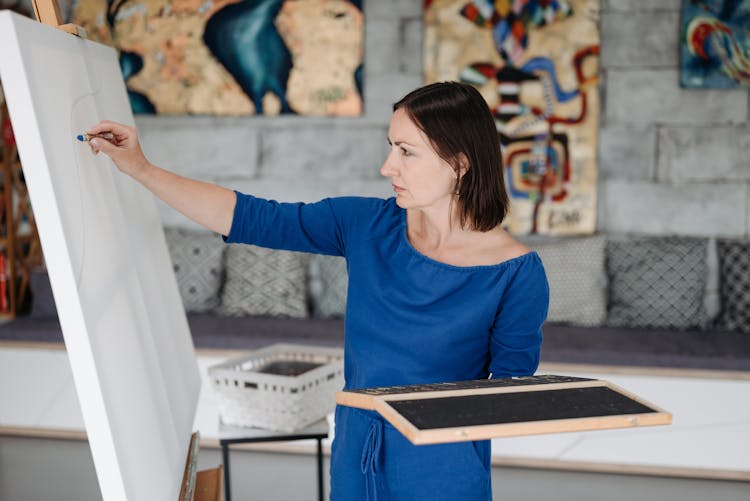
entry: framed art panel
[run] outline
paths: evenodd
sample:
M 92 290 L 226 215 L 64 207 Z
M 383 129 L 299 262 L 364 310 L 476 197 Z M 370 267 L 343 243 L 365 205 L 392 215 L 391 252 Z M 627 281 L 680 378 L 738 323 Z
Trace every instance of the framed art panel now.
M 358 116 L 362 111 L 363 37 L 364 20 L 361 0 L 219 0 L 212 2 L 185 0 L 78 0 L 74 7 L 74 22 L 86 28 L 91 39 L 107 44 L 117 49 L 132 108 L 135 113 L 235 115 L 269 115 L 286 114 L 342 116 Z
M 563 235 L 593 233 L 596 225 L 597 145 L 599 109 L 598 75 L 599 59 L 599 0 L 510 1 L 506 0 L 434 0 L 425 2 L 425 30 L 424 63 L 426 81 L 460 80 L 475 85 L 486 99 L 494 115 L 503 152 L 506 180 L 513 207 L 506 224 L 514 234 L 548 234 Z

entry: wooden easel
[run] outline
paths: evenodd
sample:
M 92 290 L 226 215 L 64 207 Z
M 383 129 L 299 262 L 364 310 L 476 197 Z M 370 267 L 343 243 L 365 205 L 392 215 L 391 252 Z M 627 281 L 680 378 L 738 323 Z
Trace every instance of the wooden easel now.
M 199 435 L 196 431 L 191 437 L 185 462 L 185 466 L 178 501 L 222 501 L 223 497 L 222 481 L 223 477 L 223 466 L 197 472 L 197 465 L 199 446 Z M 81 38 L 86 38 L 86 31 L 81 27 L 74 24 L 62 24 L 62 15 L 56 0 L 32 0 L 34 13 L 39 22 L 49 25 Z
M 55 27 L 73 35 L 78 36 L 82 38 L 86 38 L 86 30 L 76 24 L 63 24 L 62 16 L 58 3 L 54 0 L 32 0 L 33 8 L 37 21 Z
M 223 497 L 222 478 L 223 480 L 223 466 L 211 469 L 196 472 L 197 459 L 199 447 L 199 433 L 195 432 L 191 438 L 180 494 L 179 501 L 222 501 Z

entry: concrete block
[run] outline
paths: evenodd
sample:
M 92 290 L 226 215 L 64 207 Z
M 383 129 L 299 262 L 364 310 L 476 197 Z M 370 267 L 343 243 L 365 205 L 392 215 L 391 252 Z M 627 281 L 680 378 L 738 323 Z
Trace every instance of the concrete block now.
M 73 13 L 74 4 L 73 0 L 59 0 L 58 3 L 63 21 L 66 23 L 71 22 L 72 17 Z M 26 4 L 27 2 L 23 1 L 16 4 Z M 33 8 L 29 8 L 29 12 L 33 12 Z
M 650 0 L 646 1 L 642 0 L 602 0 L 602 11 L 616 11 L 635 12 L 662 10 L 672 10 L 679 11 L 682 4 L 682 0 Z
M 385 20 L 369 20 L 366 25 L 366 39 L 364 61 L 365 74 L 369 77 L 364 81 L 367 86 L 370 76 L 386 73 L 395 73 L 400 72 L 402 45 L 401 21 L 397 19 L 387 19 Z
M 690 128 L 665 127 L 659 131 L 657 171 L 659 180 L 680 182 L 687 181 L 720 181 L 739 180 L 750 181 L 750 127 L 712 127 Z
M 387 153 L 387 129 L 383 127 L 360 127 L 338 124 L 312 128 L 302 127 L 273 128 L 262 131 L 262 141 L 260 175 L 261 179 L 280 179 L 306 181 L 326 180 L 325 183 L 334 184 L 344 179 L 373 179 L 379 177 L 379 169 Z
M 200 230 L 207 231 L 204 227 L 186 217 L 159 200 L 157 200 L 157 206 L 159 214 L 163 227 L 174 227 L 195 230 Z
M 650 123 L 665 124 L 709 124 L 713 125 L 726 124 L 740 124 L 747 122 L 748 90 L 734 90 L 680 89 L 677 69 L 653 70 L 629 70 L 609 69 L 607 73 L 606 106 L 607 124 L 646 124 Z
M 259 149 L 258 133 L 254 118 L 237 119 L 231 118 L 225 121 L 216 117 L 139 117 L 136 122 L 144 152 L 151 162 L 185 176 L 205 179 L 209 177 L 217 179 L 239 177 L 251 177 L 256 174 Z
M 387 178 L 380 177 L 380 179 L 366 180 L 345 180 L 333 183 L 323 179 L 304 180 L 296 179 L 274 179 L 240 180 L 229 183 L 223 183 L 226 187 L 259 197 L 276 200 L 282 202 L 315 202 L 328 197 L 355 196 L 386 198 L 394 196 L 391 185 Z M 173 210 L 173 214 L 169 214 L 170 221 L 180 221 L 181 216 Z M 180 225 L 189 227 L 194 223 L 182 221 Z M 165 206 L 167 210 L 172 210 Z
M 422 75 L 410 74 L 383 74 L 381 75 L 374 75 L 368 78 L 364 85 L 365 101 L 365 116 L 368 120 L 375 121 L 388 125 L 392 114 L 392 105 L 399 100 L 409 92 L 423 85 L 423 80 Z
M 423 2 L 419 0 L 373 0 L 364 2 L 364 12 L 366 21 L 373 20 L 407 18 L 422 17 L 422 6 Z
M 608 126 L 600 129 L 599 140 L 599 155 L 600 179 L 606 179 L 651 180 L 654 176 L 656 151 L 656 129 L 652 126 Z
M 164 227 L 176 227 L 194 230 L 199 230 L 208 231 L 206 228 L 188 218 L 156 197 L 156 203 L 160 218 Z M 255 181 L 246 180 L 241 182 L 214 178 L 207 176 L 204 180 L 224 187 L 228 189 L 237 190 L 238 186 L 245 187 Z
M 741 237 L 745 235 L 748 225 L 747 186 L 735 183 L 671 185 L 619 180 L 612 180 L 601 183 L 601 230 L 614 233 L 632 233 L 658 235 L 676 234 L 681 235 Z
M 633 67 L 656 66 L 675 67 L 678 61 L 676 56 L 679 52 L 679 11 L 668 11 L 646 12 L 612 12 L 602 15 L 601 22 L 601 47 L 602 51 L 601 64 L 605 67 Z
M 405 19 L 398 18 L 368 21 L 366 28 L 365 71 L 369 81 L 369 76 L 387 73 L 404 73 L 421 76 L 423 55 L 422 50 L 422 17 L 417 18 Z
M 423 76 L 423 64 L 424 60 L 423 43 L 423 21 L 421 17 L 419 18 L 404 20 L 401 25 L 402 37 L 403 41 L 400 56 L 400 72 L 416 75 Z
M 383 198 L 389 198 L 394 196 L 391 183 L 388 178 L 381 177 L 380 179 L 374 180 L 346 180 L 338 184 L 338 192 L 339 196 L 357 196 Z
M 607 68 L 600 67 L 599 72 L 598 91 L 599 89 L 599 127 L 600 129 L 608 126 L 607 121 L 606 99 L 607 93 L 608 72 Z
M 710 238 L 707 249 L 707 277 L 704 304 L 707 316 L 712 319 L 719 314 L 721 305 L 719 289 L 720 287 L 720 274 L 718 257 L 715 238 Z

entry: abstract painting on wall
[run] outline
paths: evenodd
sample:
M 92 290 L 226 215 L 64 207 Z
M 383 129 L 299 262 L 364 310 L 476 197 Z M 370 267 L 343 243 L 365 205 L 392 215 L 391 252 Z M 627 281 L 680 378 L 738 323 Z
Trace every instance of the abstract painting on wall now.
M 119 51 L 121 67 L 134 113 L 237 115 L 261 114 L 266 115 L 289 114 L 338 116 L 356 116 L 362 113 L 363 40 L 364 24 L 362 0 L 74 0 L 73 21 L 87 29 L 89 38 L 112 46 Z
M 460 80 L 476 86 L 487 101 L 494 115 L 502 148 L 505 174 L 512 205 L 506 224 L 508 230 L 516 234 L 533 234 L 566 235 L 592 233 L 596 228 L 597 148 L 599 105 L 598 80 L 599 52 L 599 0 L 425 0 L 424 14 L 425 24 L 424 64 L 426 82 Z
M 680 82 L 682 87 L 691 88 L 721 88 L 750 87 L 750 0 L 683 0 L 680 63 Z

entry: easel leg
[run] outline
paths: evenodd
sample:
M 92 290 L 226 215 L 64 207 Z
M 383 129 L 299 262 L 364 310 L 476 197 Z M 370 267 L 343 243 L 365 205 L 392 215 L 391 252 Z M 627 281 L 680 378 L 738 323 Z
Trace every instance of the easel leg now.
M 222 444 L 222 454 L 224 470 L 224 477 L 225 501 L 231 501 L 230 473 L 229 456 L 229 448 L 228 444 Z
M 323 464 L 322 443 L 322 439 L 318 438 L 317 441 L 317 458 L 318 488 L 318 497 L 319 501 L 324 501 L 323 473 Z

